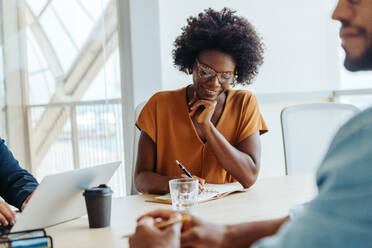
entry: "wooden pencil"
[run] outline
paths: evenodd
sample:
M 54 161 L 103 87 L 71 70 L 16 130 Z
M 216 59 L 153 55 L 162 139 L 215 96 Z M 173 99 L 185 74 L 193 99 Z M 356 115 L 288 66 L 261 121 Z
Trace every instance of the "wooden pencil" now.
M 191 216 L 189 215 L 182 215 L 181 219 L 169 219 L 169 220 L 156 223 L 154 225 L 156 228 L 161 229 L 177 223 L 182 223 L 186 222 L 191 221 Z M 128 235 L 124 235 L 120 238 L 126 239 L 124 238 L 129 238 L 134 234 L 126 234 Z

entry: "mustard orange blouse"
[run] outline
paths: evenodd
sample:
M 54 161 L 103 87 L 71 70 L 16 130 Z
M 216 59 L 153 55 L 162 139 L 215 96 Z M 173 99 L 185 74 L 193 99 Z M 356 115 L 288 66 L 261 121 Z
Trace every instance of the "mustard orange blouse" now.
M 205 143 L 200 139 L 190 118 L 186 101 L 186 87 L 178 90 L 159 92 L 152 96 L 144 107 L 137 120 L 136 125 L 139 129 L 147 133 L 156 145 L 156 172 L 162 175 L 171 176 L 179 176 L 184 173 L 177 165 L 175 160 L 180 161 L 192 174 L 205 179 L 207 183 L 226 183 L 236 181 L 218 162 L 207 142 Z M 268 131 L 267 127 L 259 110 L 257 100 L 251 92 L 243 90 L 235 90 L 229 89 L 227 96 L 224 110 L 216 126 L 217 130 L 234 146 L 245 139 L 258 130 L 262 134 Z

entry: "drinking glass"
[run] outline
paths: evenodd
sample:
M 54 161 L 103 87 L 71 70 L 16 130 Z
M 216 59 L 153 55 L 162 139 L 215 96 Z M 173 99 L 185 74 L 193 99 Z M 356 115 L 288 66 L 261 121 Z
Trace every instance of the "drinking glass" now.
M 197 206 L 199 189 L 199 183 L 197 179 L 193 178 L 183 178 L 181 179 L 174 179 L 169 181 L 169 185 L 172 202 L 173 209 L 177 211 L 188 212 L 190 213 L 195 211 Z

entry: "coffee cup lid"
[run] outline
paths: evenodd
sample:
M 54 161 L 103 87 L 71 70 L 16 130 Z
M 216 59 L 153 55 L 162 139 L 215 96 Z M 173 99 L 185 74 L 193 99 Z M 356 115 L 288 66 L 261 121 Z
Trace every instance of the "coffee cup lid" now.
M 102 184 L 97 187 L 93 187 L 85 190 L 83 194 L 85 196 L 107 196 L 112 195 L 113 192 L 110 187 L 104 184 Z

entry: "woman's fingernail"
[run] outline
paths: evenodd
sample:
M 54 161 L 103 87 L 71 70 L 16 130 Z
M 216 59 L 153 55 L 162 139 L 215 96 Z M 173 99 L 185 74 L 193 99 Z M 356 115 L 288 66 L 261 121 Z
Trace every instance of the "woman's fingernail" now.
M 8 226 L 9 225 L 8 221 L 3 222 L 5 223 L 5 226 Z

